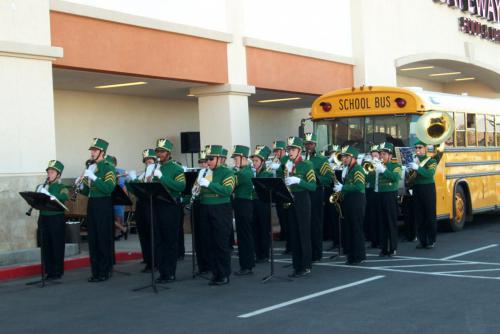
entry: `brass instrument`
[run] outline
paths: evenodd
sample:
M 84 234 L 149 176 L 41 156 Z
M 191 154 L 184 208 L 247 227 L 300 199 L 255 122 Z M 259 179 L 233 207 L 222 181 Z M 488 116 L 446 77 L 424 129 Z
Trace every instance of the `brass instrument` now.
M 42 188 L 45 188 L 47 185 L 49 181 L 49 177 L 47 177 L 43 184 L 39 189 L 37 186 L 37 190 Z M 25 213 L 27 216 L 31 216 L 33 208 L 34 207 L 30 207 Z
M 283 172 L 283 180 L 286 180 L 287 177 L 289 177 L 289 173 L 290 173 L 287 166 L 285 164 Z M 293 203 L 283 203 L 283 207 L 284 209 L 288 209 L 291 205 Z M 287 186 L 288 191 L 293 195 L 289 186 Z
M 428 112 L 419 118 L 416 124 L 416 135 L 418 139 L 427 144 L 432 145 L 439 145 L 434 156 L 437 161 L 439 162 L 445 147 L 445 142 L 452 136 L 455 125 L 453 119 L 447 112 L 438 112 L 434 111 L 432 112 Z M 406 182 L 409 188 L 413 186 L 417 173 L 415 170 L 409 170 Z M 429 161 L 431 157 L 428 157 L 417 164 L 422 167 Z
M 362 166 L 366 174 L 373 172 L 375 170 L 375 166 L 373 162 L 368 160 L 365 160 L 362 164 Z
M 70 199 L 72 201 L 76 201 L 77 197 L 80 192 L 82 183 L 83 185 L 84 178 L 83 173 L 75 182 L 72 189 L 72 195 Z M 85 162 L 85 170 L 89 168 L 92 165 L 96 163 L 96 161 L 91 159 L 90 159 Z
M 329 202 L 334 205 L 339 215 L 339 218 L 343 219 L 343 215 L 340 203 L 343 199 L 342 193 L 340 192 L 334 192 L 330 195 L 329 200 Z M 336 177 L 335 174 L 333 174 L 334 178 L 334 185 L 336 185 L 340 183 Z

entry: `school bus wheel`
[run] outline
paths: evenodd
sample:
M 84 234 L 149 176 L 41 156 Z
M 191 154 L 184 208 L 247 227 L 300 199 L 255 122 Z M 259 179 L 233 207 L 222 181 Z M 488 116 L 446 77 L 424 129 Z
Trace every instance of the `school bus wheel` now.
M 450 223 L 450 228 L 453 232 L 462 230 L 466 220 L 467 211 L 467 198 L 464 190 L 462 185 L 458 185 L 455 190 L 454 197 L 454 202 L 453 209 L 454 207 L 453 217 Z

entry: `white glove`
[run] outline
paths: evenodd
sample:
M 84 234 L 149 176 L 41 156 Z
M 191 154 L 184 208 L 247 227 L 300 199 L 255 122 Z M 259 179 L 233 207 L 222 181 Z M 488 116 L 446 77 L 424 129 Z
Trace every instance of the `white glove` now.
M 188 167 L 186 166 L 182 166 L 183 170 L 183 172 L 187 172 L 188 171 Z
M 419 165 L 415 162 L 411 162 L 409 165 L 409 168 L 413 170 L 417 170 L 419 169 Z
M 294 176 L 290 176 L 285 179 L 285 183 L 288 187 L 289 186 L 300 183 L 301 179 L 298 177 Z
M 286 167 L 289 172 L 291 172 L 293 168 L 294 164 L 292 160 L 288 160 L 286 164 Z
M 280 168 L 281 164 L 279 163 L 275 163 L 277 162 L 271 164 L 271 168 L 272 170 L 276 170 Z
M 54 196 L 50 196 L 50 200 L 53 201 L 57 200 L 56 199 L 56 197 Z
M 93 163 L 95 164 L 91 164 L 88 168 L 88 170 L 93 171 L 91 172 L 95 173 L 95 171 L 97 168 L 97 164 Z
M 163 174 L 162 173 L 159 169 L 156 169 L 153 174 L 154 176 L 158 178 L 162 178 Z
M 135 170 L 132 170 L 128 172 L 127 175 L 127 179 L 129 180 L 133 180 L 137 179 L 137 174 Z
M 88 177 L 90 180 L 94 181 L 98 178 L 97 177 L 92 170 L 88 169 L 84 171 L 84 177 Z
M 48 196 L 52 196 L 51 195 L 46 188 L 41 188 L 39 192 L 44 194 Z
M 376 163 L 375 165 L 375 169 L 376 173 L 381 174 L 385 172 L 386 168 L 382 163 Z
M 334 191 L 336 192 L 340 192 L 342 190 L 343 186 L 341 183 L 337 183 L 333 188 Z
M 199 180 L 199 184 L 201 187 L 205 187 L 208 188 L 210 183 L 211 182 L 206 179 L 207 178 L 202 178 Z

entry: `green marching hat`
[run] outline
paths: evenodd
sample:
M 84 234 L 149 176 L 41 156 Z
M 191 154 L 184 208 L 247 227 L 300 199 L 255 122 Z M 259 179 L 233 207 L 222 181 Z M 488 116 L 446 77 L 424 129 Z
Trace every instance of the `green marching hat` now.
M 286 149 L 286 143 L 285 141 L 277 140 L 275 141 L 274 141 L 272 146 L 273 148 L 273 150 L 284 149 L 282 150 Z
M 305 133 L 304 136 L 304 143 L 313 143 L 317 144 L 317 135 L 313 133 Z
M 373 152 L 379 152 L 380 150 L 380 149 L 379 145 L 375 145 L 377 144 L 373 145 L 370 147 L 370 153 Z
M 207 160 L 206 157 L 206 152 L 205 150 L 201 150 L 198 154 L 198 163 L 205 162 Z
M 325 152 L 328 156 L 329 155 L 335 152 L 339 152 L 341 149 L 339 145 L 335 145 L 329 144 L 326 149 Z
M 341 153 L 342 156 L 347 155 L 357 159 L 359 154 L 359 151 L 354 147 L 349 145 L 342 148 Z
M 293 136 L 289 137 L 288 137 L 286 149 L 292 148 L 298 148 L 302 150 L 303 148 L 303 142 L 302 138 Z
M 221 153 L 221 157 L 226 158 L 227 158 L 228 152 L 228 150 L 223 147 L 222 148 Z
M 94 138 L 92 143 L 90 147 L 89 146 L 89 150 L 92 149 L 97 149 L 106 152 L 109 145 L 110 144 L 106 141 L 102 139 L 98 138 Z
M 221 157 L 222 155 L 222 151 L 223 149 L 221 145 L 207 145 L 205 148 L 206 157 Z
M 106 155 L 105 160 L 108 163 L 114 166 L 115 166 L 116 160 L 116 158 L 114 156 L 110 155 Z
M 142 151 L 143 161 L 144 163 L 146 159 L 156 159 L 156 154 L 154 149 L 146 149 Z
M 53 169 L 57 171 L 61 175 L 64 169 L 64 166 L 60 161 L 56 160 L 50 160 L 46 169 L 46 171 L 49 169 Z
M 169 152 L 171 152 L 173 148 L 173 146 L 172 142 L 165 138 L 157 139 L 155 151 L 160 150 L 165 150 Z
M 250 152 L 250 148 L 246 146 L 240 145 L 235 145 L 233 148 L 233 152 L 231 156 L 233 158 L 236 156 L 242 156 L 246 158 L 248 158 Z
M 257 145 L 253 155 L 250 157 L 254 157 L 255 156 L 260 158 L 264 161 L 266 161 L 268 158 L 271 152 L 270 148 L 268 146 L 264 145 Z
M 384 151 L 388 153 L 393 154 L 394 149 L 394 145 L 392 143 L 388 142 L 384 142 L 379 145 L 379 149 L 381 152 Z
M 415 142 L 414 146 L 421 145 L 425 147 L 427 147 L 427 144 L 422 141 L 418 139 L 416 143 Z

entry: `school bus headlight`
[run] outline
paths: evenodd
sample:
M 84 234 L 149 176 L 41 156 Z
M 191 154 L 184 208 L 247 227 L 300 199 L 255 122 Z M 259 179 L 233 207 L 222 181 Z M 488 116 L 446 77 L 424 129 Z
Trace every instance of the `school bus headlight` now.
M 320 105 L 322 107 L 323 111 L 328 112 L 332 109 L 332 107 L 331 103 L 327 102 L 321 102 Z
M 407 102 L 406 101 L 405 99 L 399 97 L 395 99 L 395 101 L 398 107 L 401 108 L 405 107 Z

